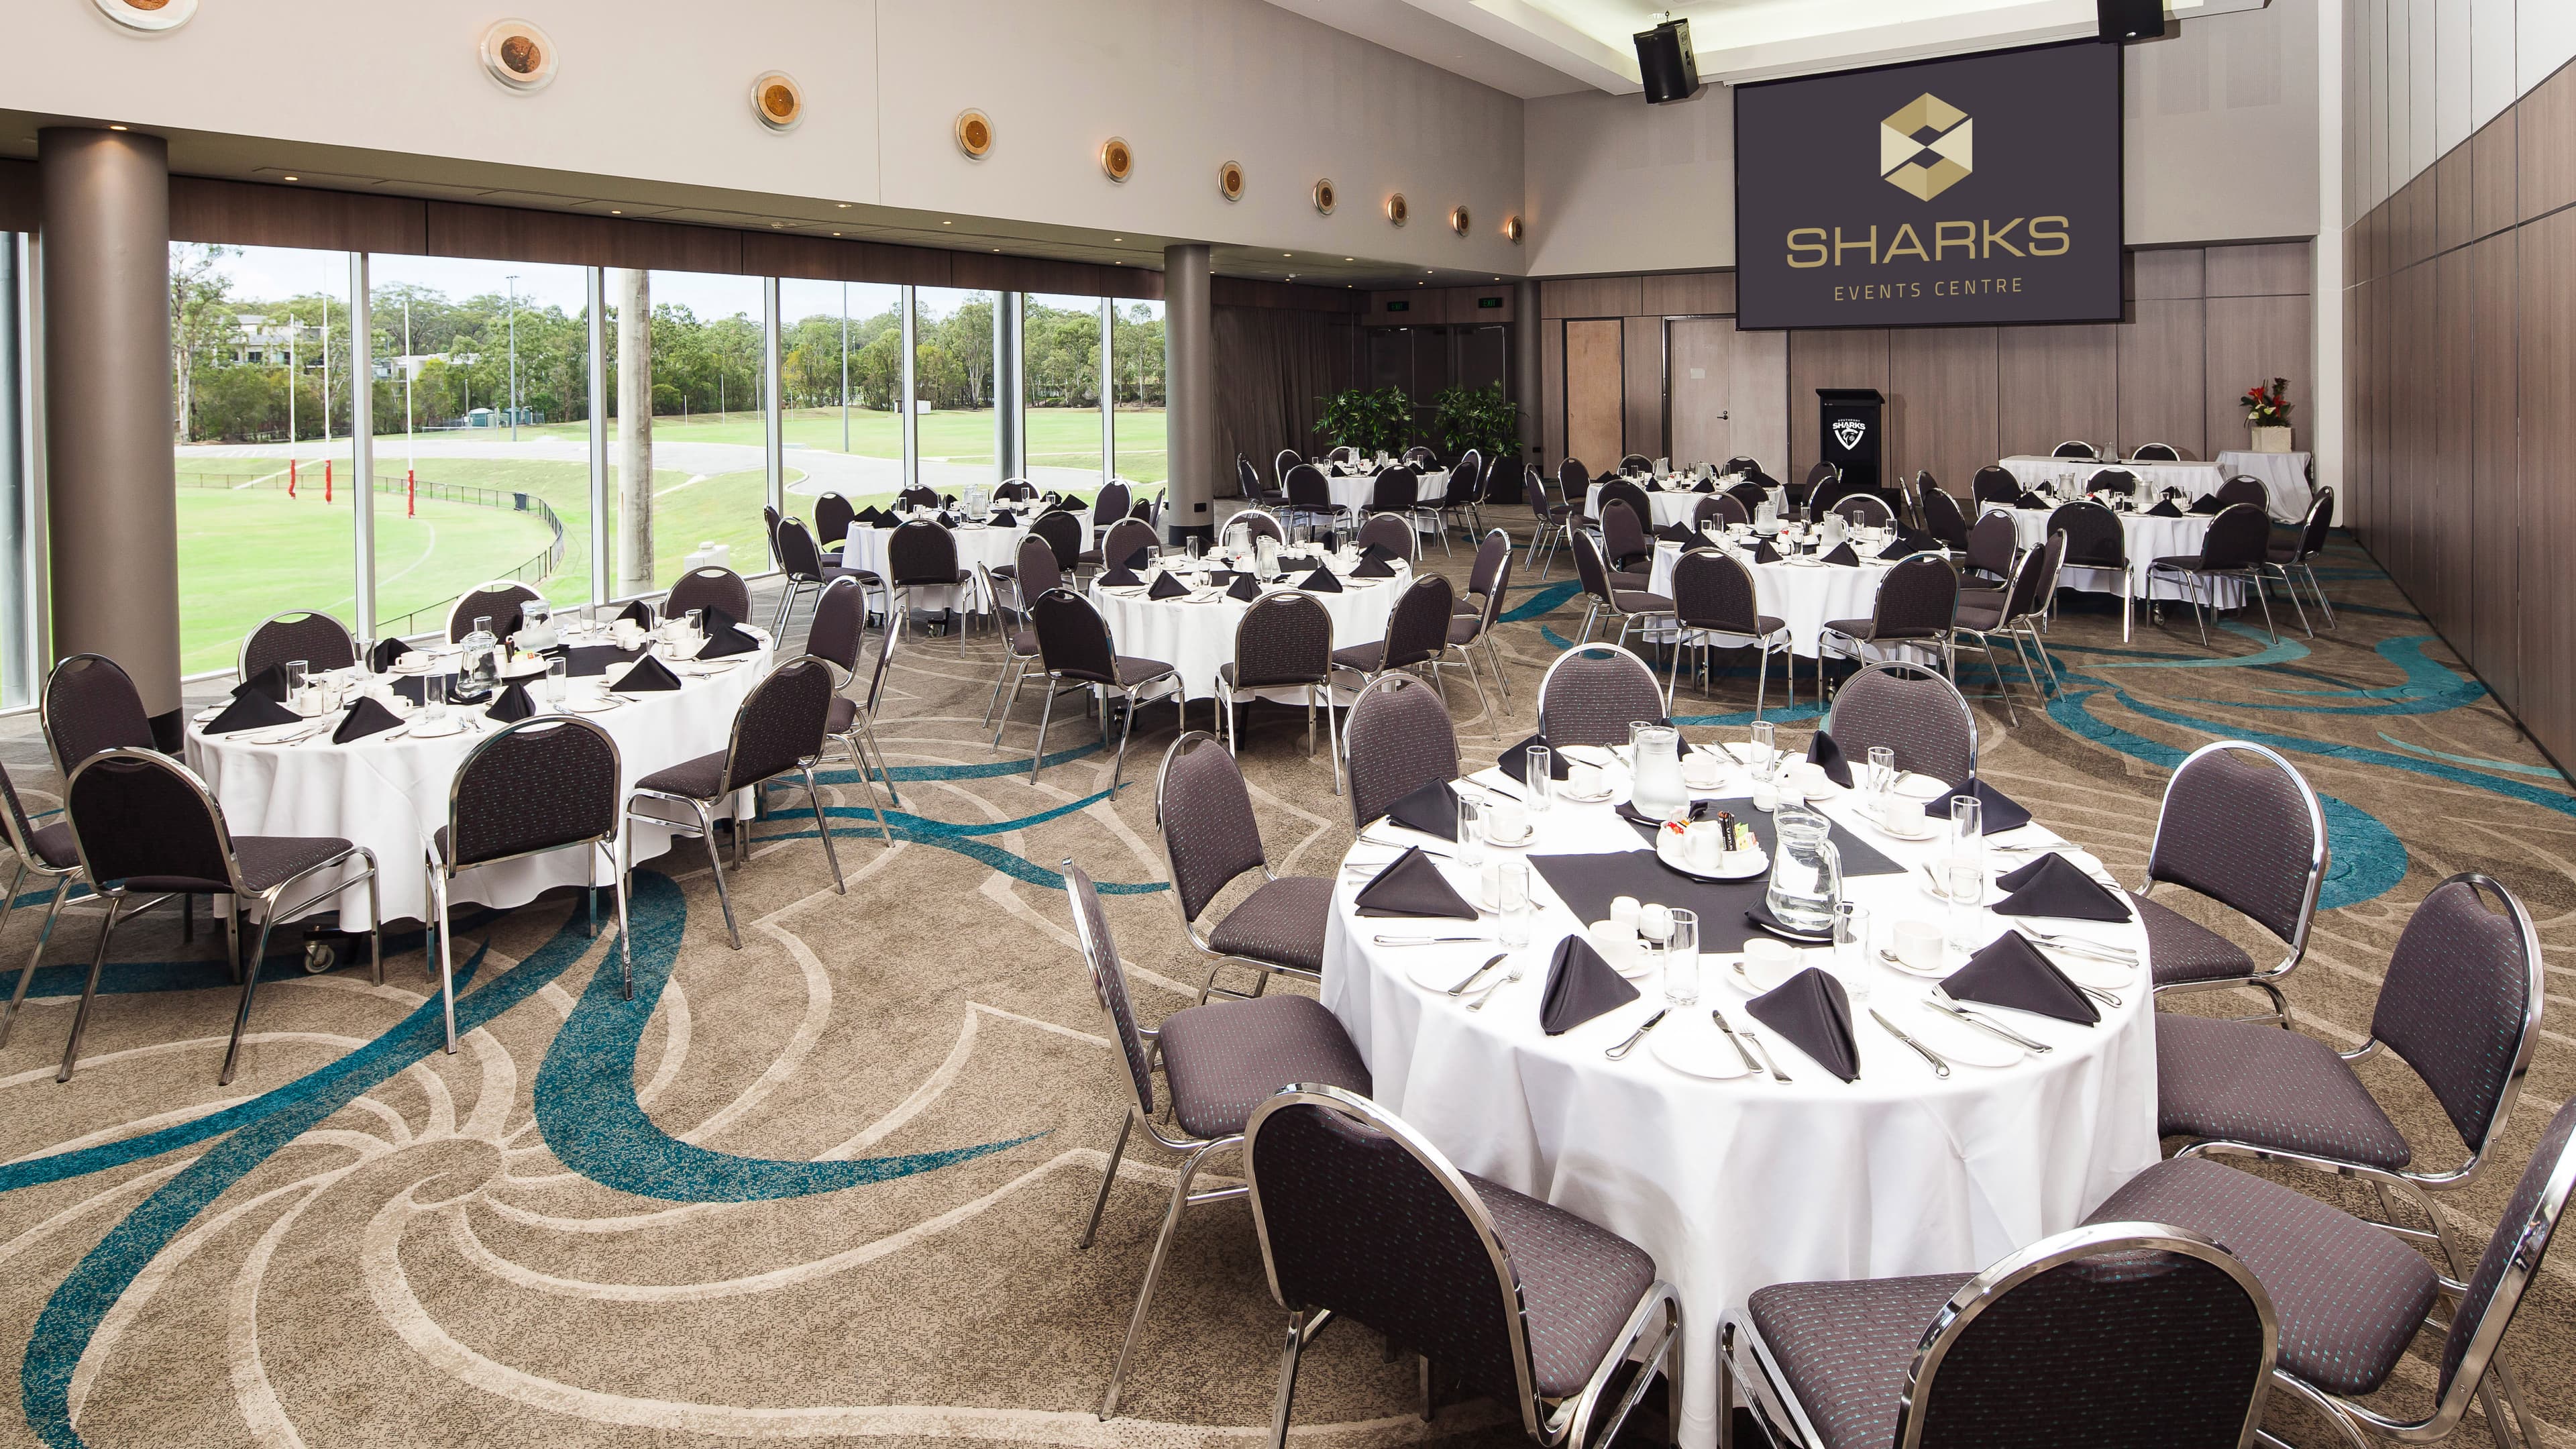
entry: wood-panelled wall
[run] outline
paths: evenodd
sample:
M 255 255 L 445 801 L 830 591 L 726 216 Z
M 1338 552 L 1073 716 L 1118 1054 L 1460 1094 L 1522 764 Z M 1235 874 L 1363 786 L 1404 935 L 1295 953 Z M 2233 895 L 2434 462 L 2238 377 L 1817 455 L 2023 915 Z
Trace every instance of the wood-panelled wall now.
M 2561 769 L 2576 763 L 2576 593 L 2563 586 L 2576 546 L 2576 492 L 2566 462 L 2576 451 L 2576 126 L 2576 65 L 2547 79 L 2346 230 L 2347 487 L 2339 518 Z
M 2134 251 L 2125 270 L 2129 300 L 2123 322 L 2074 326 L 1743 332 L 1721 344 L 1693 324 L 1682 346 L 1667 348 L 1668 325 L 1679 318 L 1732 317 L 1735 277 L 1730 273 L 1584 278 L 1542 283 L 1543 440 L 1550 468 L 1569 448 L 1568 400 L 1595 397 L 1607 380 L 1582 362 L 1600 356 L 1599 328 L 1618 329 L 1622 438 L 1574 454 L 1598 470 L 1626 451 L 1661 456 L 1686 442 L 1725 438 L 1724 455 L 1749 454 L 1778 476 L 1799 477 L 1818 457 L 1815 388 L 1874 387 L 1889 395 L 1887 462 L 1905 475 L 1924 469 L 1961 494 L 1977 469 L 2008 453 L 2043 452 L 2068 438 L 2130 447 L 2161 440 L 2202 459 L 2249 441 L 2236 398 L 2258 380 L 2310 377 L 2313 346 L 2310 244 L 2287 242 Z M 1694 375 L 1722 345 L 1730 352 L 1725 388 Z M 1567 354 L 1568 329 L 1582 329 L 1590 347 Z

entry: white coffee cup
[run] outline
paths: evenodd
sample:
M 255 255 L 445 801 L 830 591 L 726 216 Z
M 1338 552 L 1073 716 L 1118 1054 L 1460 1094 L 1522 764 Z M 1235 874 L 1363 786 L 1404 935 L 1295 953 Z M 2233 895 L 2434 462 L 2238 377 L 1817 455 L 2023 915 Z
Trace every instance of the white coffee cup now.
M 1905 837 L 1915 837 L 1926 833 L 1925 802 L 1891 792 L 1879 798 L 1879 812 L 1881 821 L 1890 833 Z
M 1916 970 L 1931 971 L 1940 969 L 1944 963 L 1944 935 L 1940 926 L 1934 923 L 1914 920 L 1899 920 L 1892 925 L 1890 936 L 1893 950 L 1899 961 Z
M 1603 772 L 1599 766 L 1577 762 L 1570 765 L 1566 785 L 1571 793 L 1584 796 L 1594 796 L 1602 793 L 1604 787 Z
M 1642 912 L 1641 902 L 1635 897 L 1622 895 L 1614 898 L 1610 905 L 1610 920 L 1633 936 Z
M 1766 991 L 1776 988 L 1794 973 L 1796 953 L 1787 943 L 1768 936 L 1754 936 L 1746 941 L 1743 952 L 1747 977 L 1758 991 Z
M 1685 783 L 1695 788 L 1706 789 L 1716 787 L 1723 778 L 1724 766 L 1716 756 L 1694 750 L 1683 762 L 1683 774 Z
M 1529 829 L 1526 807 L 1521 801 L 1509 799 L 1497 800 L 1491 810 L 1489 830 L 1491 835 L 1503 840 L 1518 841 L 1526 835 Z
M 1637 937 L 1633 924 L 1624 926 L 1615 921 L 1597 921 L 1589 924 L 1586 929 L 1587 936 L 1594 949 L 1613 969 L 1625 972 L 1633 968 L 1636 953 Z
M 620 648 L 630 650 L 636 647 L 642 636 L 642 627 L 638 621 L 631 619 L 618 619 L 613 626 L 616 642 Z
M 1757 779 L 1751 789 L 1751 799 L 1756 809 L 1765 813 L 1773 812 L 1779 804 L 1779 791 L 1773 782 Z
M 408 671 L 416 671 L 425 669 L 430 661 L 426 655 L 418 651 L 407 650 L 399 655 L 396 662 L 398 668 Z
M 1831 778 L 1821 764 L 1808 762 L 1799 764 L 1795 769 L 1794 777 L 1803 797 L 1810 799 L 1818 798 L 1832 787 Z

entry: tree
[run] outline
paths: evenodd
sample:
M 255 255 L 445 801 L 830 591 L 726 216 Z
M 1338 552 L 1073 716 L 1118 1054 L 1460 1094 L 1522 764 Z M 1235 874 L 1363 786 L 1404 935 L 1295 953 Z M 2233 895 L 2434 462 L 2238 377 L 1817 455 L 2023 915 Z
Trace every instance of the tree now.
M 169 251 L 171 360 L 176 441 L 186 443 L 193 437 L 198 358 L 228 348 L 239 334 L 238 313 L 228 298 L 232 280 L 219 269 L 223 258 L 238 252 L 238 248 L 173 242 Z

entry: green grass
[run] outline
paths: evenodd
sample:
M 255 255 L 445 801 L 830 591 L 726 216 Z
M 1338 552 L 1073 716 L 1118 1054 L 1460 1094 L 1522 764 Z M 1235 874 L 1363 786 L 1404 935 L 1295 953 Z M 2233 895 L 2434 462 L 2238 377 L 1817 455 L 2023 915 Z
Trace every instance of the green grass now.
M 853 408 L 849 414 L 848 447 L 844 450 L 842 413 L 837 409 L 795 409 L 784 414 L 785 439 L 791 450 L 807 448 L 866 457 L 900 458 L 900 417 L 896 413 Z M 1030 408 L 1025 414 L 1029 463 L 1040 466 L 1097 467 L 1100 456 L 1099 414 L 1089 409 Z M 925 458 L 969 465 L 995 461 L 993 414 L 989 411 L 942 411 L 921 415 L 919 449 Z M 1120 474 L 1143 484 L 1168 480 L 1166 416 L 1162 409 L 1121 409 L 1115 415 Z M 656 439 L 763 445 L 764 431 L 760 414 L 749 411 L 655 418 Z M 587 424 L 572 423 L 522 430 L 522 436 L 550 436 L 579 441 L 587 437 Z

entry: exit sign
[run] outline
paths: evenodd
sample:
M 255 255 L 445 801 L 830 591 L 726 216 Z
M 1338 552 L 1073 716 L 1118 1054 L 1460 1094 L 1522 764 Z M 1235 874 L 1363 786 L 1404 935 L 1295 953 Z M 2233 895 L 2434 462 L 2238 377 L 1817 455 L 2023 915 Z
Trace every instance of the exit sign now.
M 1404 312 L 1409 310 L 1409 300 L 1390 300 L 1385 303 L 1386 310 L 1390 312 Z
M 1477 299 L 1477 305 L 1479 309 L 1499 309 L 1503 307 L 1505 299 L 1498 296 L 1491 297 L 1481 297 Z

